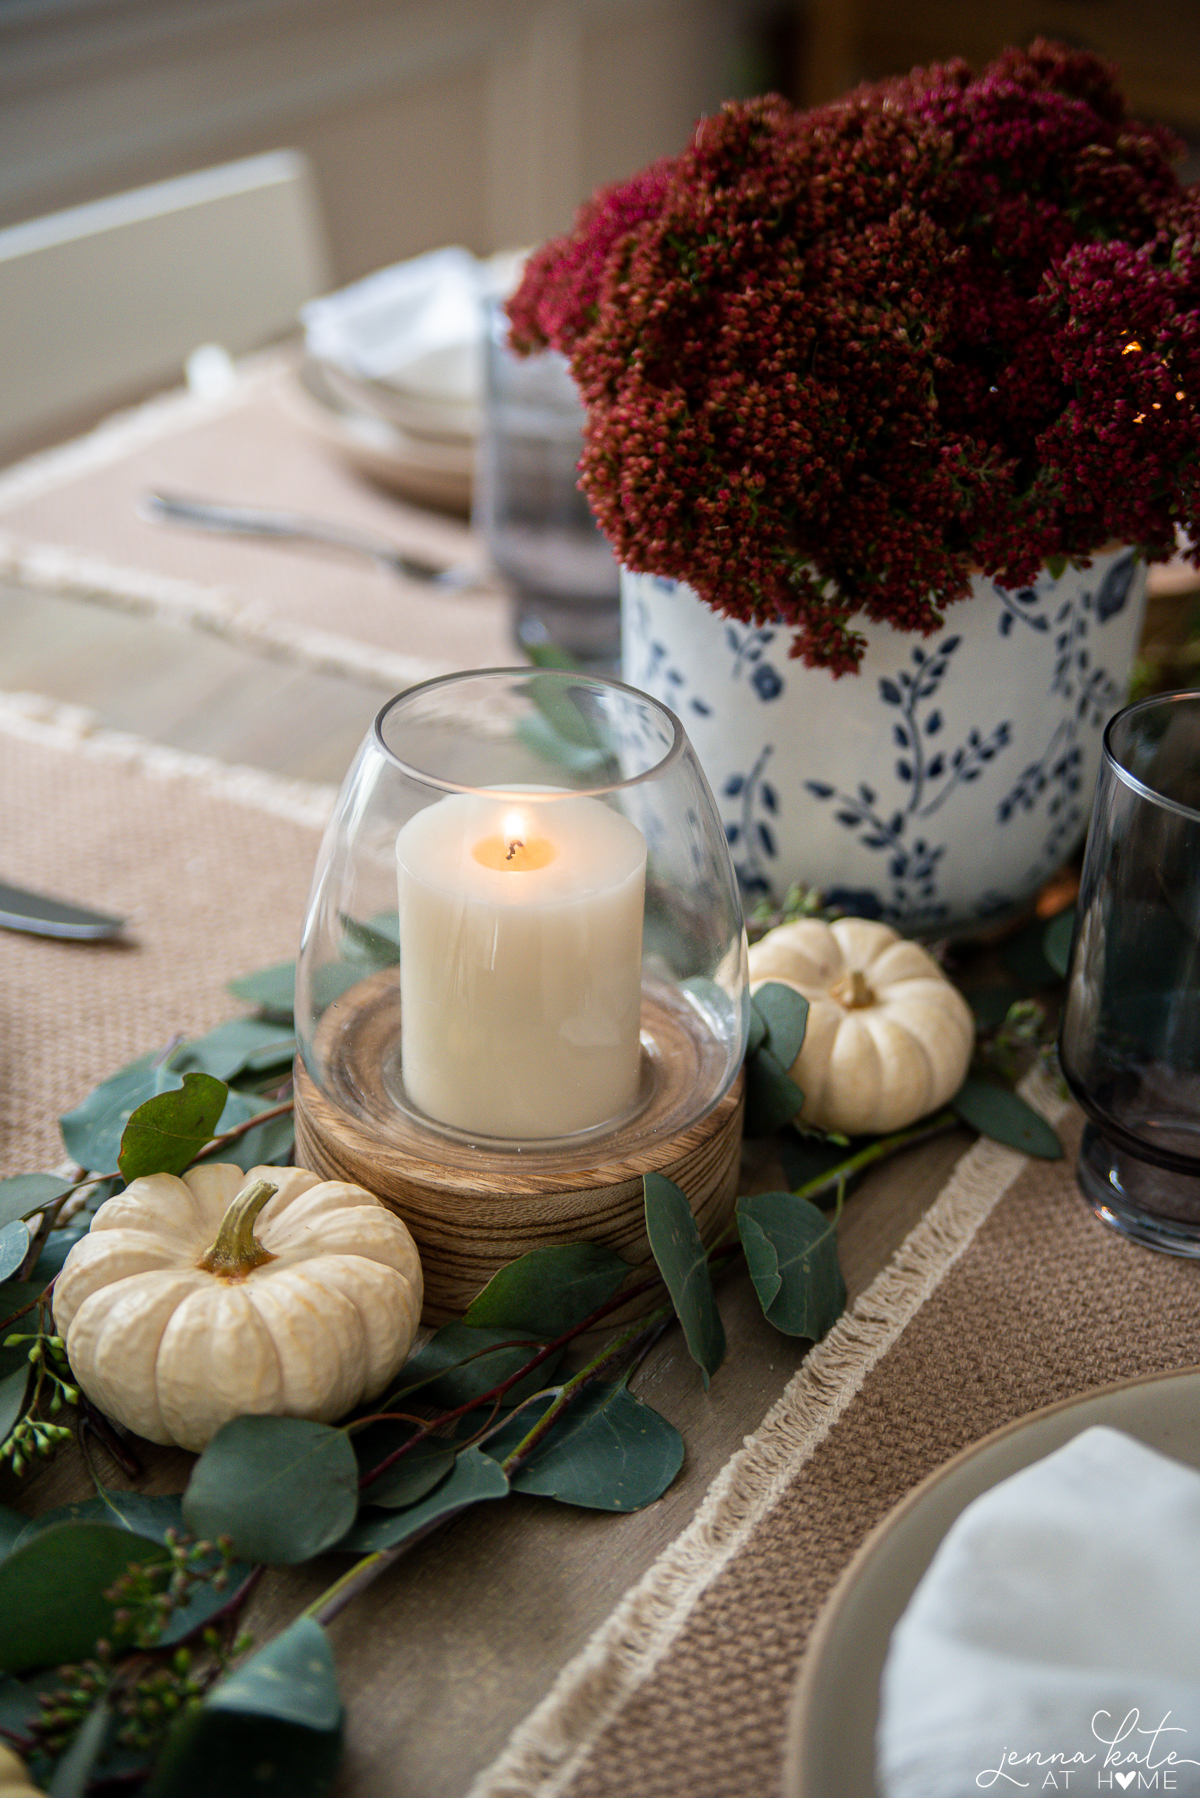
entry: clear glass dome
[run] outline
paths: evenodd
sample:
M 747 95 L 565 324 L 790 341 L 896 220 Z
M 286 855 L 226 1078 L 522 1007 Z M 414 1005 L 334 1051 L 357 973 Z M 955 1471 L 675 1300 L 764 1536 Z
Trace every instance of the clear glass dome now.
M 579 674 L 526 668 L 458 674 L 408 690 L 381 710 L 345 781 L 321 849 L 305 918 L 297 973 L 296 1018 L 304 1066 L 324 1100 L 384 1141 L 413 1144 L 430 1160 L 463 1167 L 483 1148 L 584 1168 L 606 1157 L 615 1141 L 622 1156 L 705 1117 L 729 1089 L 744 1055 L 749 1016 L 745 935 L 735 879 L 715 804 L 679 720 L 663 705 L 622 684 Z

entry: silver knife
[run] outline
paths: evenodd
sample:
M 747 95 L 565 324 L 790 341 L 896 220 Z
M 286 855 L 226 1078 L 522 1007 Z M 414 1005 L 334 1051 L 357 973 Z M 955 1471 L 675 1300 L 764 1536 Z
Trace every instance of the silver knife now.
M 297 514 L 162 492 L 150 492 L 140 501 L 143 515 L 161 521 L 174 522 L 226 534 L 321 544 L 364 556 L 387 571 L 449 590 L 458 590 L 481 585 L 484 571 L 476 564 L 441 565 L 401 550 L 387 540 L 372 533 Z
M 0 927 L 56 938 L 85 941 L 105 940 L 116 936 L 124 926 L 123 919 L 0 882 Z

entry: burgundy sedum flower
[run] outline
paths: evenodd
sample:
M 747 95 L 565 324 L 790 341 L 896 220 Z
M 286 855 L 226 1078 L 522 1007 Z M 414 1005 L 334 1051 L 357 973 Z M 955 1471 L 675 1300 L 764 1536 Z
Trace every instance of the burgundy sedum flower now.
M 515 348 L 555 347 L 567 355 L 588 411 L 580 479 L 602 528 L 627 566 L 683 579 L 721 614 L 791 627 L 793 655 L 843 674 L 861 661 L 863 620 L 929 633 L 979 570 L 1012 586 L 1028 584 L 1048 557 L 1085 558 L 1108 542 L 1130 542 L 1160 560 L 1199 516 L 1200 200 L 1173 173 L 1179 147 L 1167 131 L 1130 119 L 1108 64 L 1042 41 L 1004 54 L 977 76 L 957 61 L 860 88 L 838 102 L 800 114 L 776 97 L 731 105 L 700 123 L 687 150 L 598 195 L 580 210 L 574 229 L 533 256 L 509 309 Z

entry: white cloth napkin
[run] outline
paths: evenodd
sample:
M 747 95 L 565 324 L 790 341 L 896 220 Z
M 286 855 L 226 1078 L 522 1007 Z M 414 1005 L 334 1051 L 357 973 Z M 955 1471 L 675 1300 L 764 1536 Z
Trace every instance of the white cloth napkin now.
M 994 1487 L 968 1506 L 948 1532 L 894 1632 L 884 1671 L 877 1745 L 878 1784 L 887 1798 L 965 1798 L 978 1792 L 1170 1793 L 1200 1798 L 1200 1475 L 1109 1428 L 1090 1428 L 1053 1454 Z
M 387 382 L 390 378 L 444 400 L 478 402 L 483 389 L 483 301 L 508 294 L 519 277 L 525 252 L 513 250 L 479 260 L 463 247 L 449 246 L 376 271 L 345 288 L 307 303 L 301 311 L 309 354 L 352 375 Z

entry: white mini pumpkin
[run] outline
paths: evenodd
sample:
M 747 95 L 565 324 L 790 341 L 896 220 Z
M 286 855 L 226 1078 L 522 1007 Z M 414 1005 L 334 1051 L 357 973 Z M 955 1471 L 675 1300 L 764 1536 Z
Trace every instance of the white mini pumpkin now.
M 151 1441 L 200 1450 L 225 1421 L 253 1412 L 332 1421 L 384 1390 L 410 1351 L 422 1306 L 422 1274 L 417 1250 L 405 1225 L 365 1189 L 294 1168 L 241 1168 L 217 1163 L 195 1167 L 180 1178 L 164 1174 L 142 1177 L 99 1207 L 88 1234 L 72 1247 L 54 1288 L 54 1315 L 78 1384 L 101 1411 Z
M 777 927 L 749 949 L 751 991 L 776 980 L 802 993 L 810 1005 L 805 1041 L 789 1073 L 805 1095 L 800 1121 L 850 1135 L 897 1131 L 944 1103 L 962 1083 L 974 1048 L 974 1022 L 970 1007 L 927 952 L 880 922 L 846 918 L 831 923 L 808 919 Z
M 32 1778 L 23 1762 L 10 1748 L 0 1742 L 0 1798 L 45 1798 L 41 1788 L 34 1785 Z

